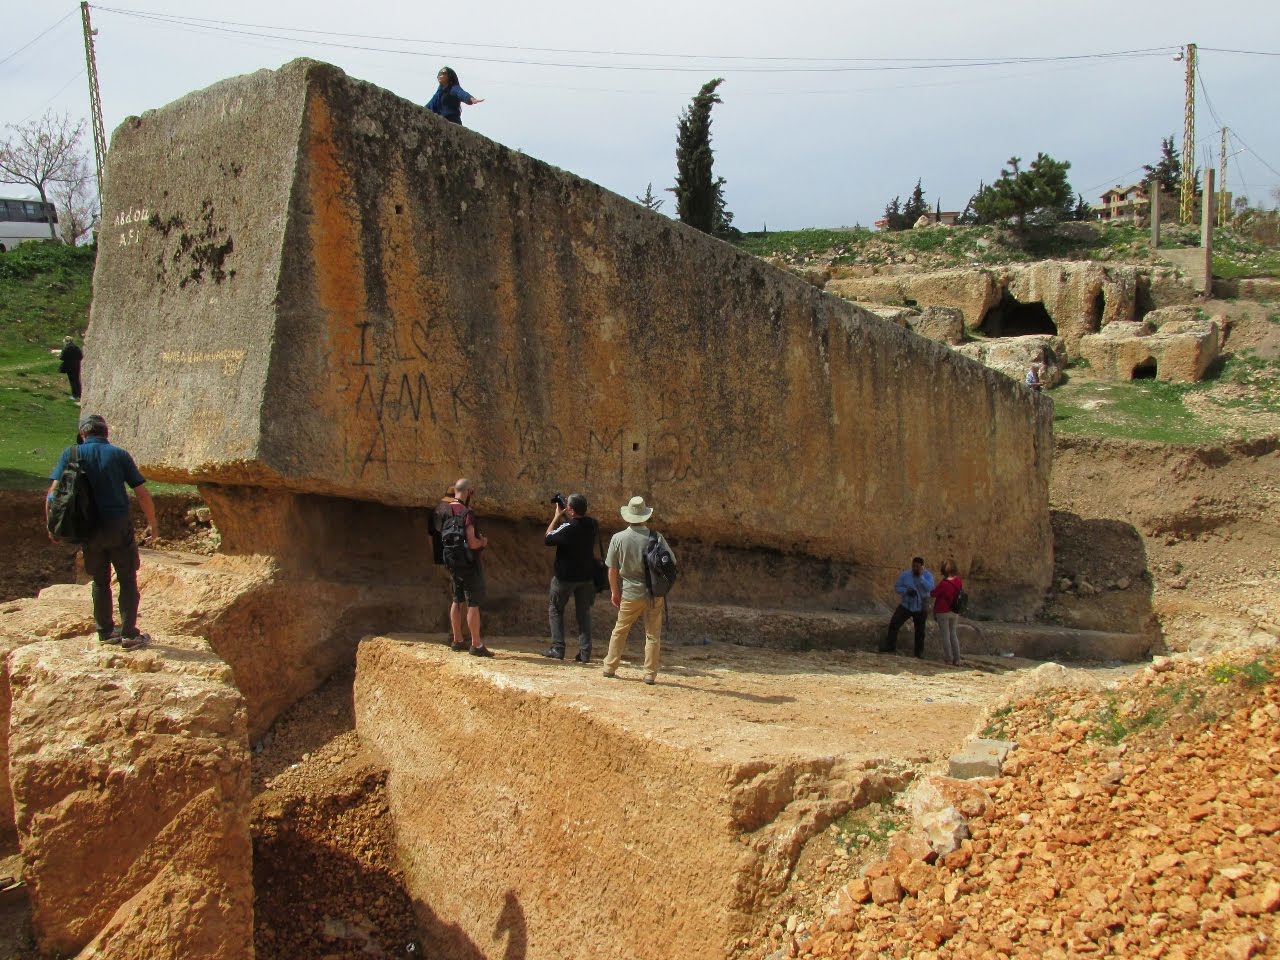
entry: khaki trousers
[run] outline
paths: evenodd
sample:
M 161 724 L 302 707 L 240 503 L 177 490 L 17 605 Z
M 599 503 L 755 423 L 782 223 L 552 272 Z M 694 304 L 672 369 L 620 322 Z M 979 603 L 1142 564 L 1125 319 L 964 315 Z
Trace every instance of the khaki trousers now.
M 620 662 L 630 629 L 635 622 L 642 617 L 645 631 L 644 673 L 646 677 L 655 677 L 660 664 L 661 638 L 665 598 L 656 598 L 651 602 L 643 598 L 634 600 L 623 599 L 620 604 L 616 626 L 611 635 L 607 654 L 604 660 L 604 673 L 609 674 L 615 673 Z

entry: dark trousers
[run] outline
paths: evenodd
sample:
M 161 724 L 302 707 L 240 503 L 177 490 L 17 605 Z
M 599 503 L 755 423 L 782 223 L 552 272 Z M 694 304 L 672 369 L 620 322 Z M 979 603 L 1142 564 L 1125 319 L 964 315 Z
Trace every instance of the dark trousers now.
M 571 596 L 574 601 L 578 633 L 579 653 L 589 655 L 592 647 L 591 634 L 591 607 L 594 603 L 596 592 L 593 581 L 562 581 L 553 576 L 549 593 L 549 618 L 552 640 L 552 649 L 562 653 L 565 648 L 564 623 L 564 612 Z
M 78 400 L 81 398 L 82 390 L 80 372 L 77 368 L 77 370 L 69 370 L 66 374 L 68 378 L 71 394 L 74 399 Z
M 122 631 L 125 636 L 136 636 L 140 597 L 137 581 L 140 558 L 130 516 L 104 518 L 98 531 L 82 549 L 86 572 L 92 579 L 92 599 L 95 624 L 99 634 L 109 635 L 115 626 L 111 585 L 111 570 L 115 570 L 119 588 L 119 608 Z
M 891 652 L 896 651 L 898 634 L 901 627 L 908 619 L 912 619 L 914 624 L 914 654 L 917 658 L 923 656 L 927 611 L 923 609 L 918 612 L 911 612 L 900 604 L 893 613 L 888 628 L 887 635 L 880 649 L 881 652 Z

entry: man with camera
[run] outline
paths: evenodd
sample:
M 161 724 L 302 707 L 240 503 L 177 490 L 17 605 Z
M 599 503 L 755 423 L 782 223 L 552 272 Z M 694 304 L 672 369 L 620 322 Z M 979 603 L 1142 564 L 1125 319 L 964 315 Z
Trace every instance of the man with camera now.
M 911 569 L 901 572 L 894 584 L 894 589 L 901 601 L 893 612 L 886 637 L 880 648 L 881 653 L 896 652 L 898 632 L 907 619 L 912 619 L 914 627 L 914 656 L 918 658 L 923 656 L 928 599 L 935 585 L 933 573 L 924 568 L 924 558 L 917 556 L 912 559 Z
M 588 505 L 584 495 L 576 493 L 566 498 L 558 492 L 550 499 L 556 509 L 546 531 L 544 545 L 557 547 L 549 596 L 549 618 L 552 641 L 550 648 L 543 653 L 545 657 L 561 660 L 565 658 L 564 614 L 569 598 L 573 597 L 578 630 L 578 650 L 575 661 L 589 664 L 591 655 L 591 610 L 596 594 L 593 573 L 593 546 L 599 534 L 596 521 L 587 515 Z

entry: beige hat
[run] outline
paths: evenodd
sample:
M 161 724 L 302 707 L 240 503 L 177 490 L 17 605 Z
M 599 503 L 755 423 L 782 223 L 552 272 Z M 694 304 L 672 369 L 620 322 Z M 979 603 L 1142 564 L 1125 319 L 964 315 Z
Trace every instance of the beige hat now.
M 628 504 L 620 508 L 621 517 L 629 523 L 643 523 L 651 517 L 654 511 L 652 507 L 646 505 L 643 497 L 637 496 L 630 499 Z

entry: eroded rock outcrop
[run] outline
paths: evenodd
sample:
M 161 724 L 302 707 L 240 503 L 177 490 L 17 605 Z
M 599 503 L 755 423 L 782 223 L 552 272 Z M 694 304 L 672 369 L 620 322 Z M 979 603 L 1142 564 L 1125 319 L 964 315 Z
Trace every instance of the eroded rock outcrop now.
M 1158 330 L 1145 323 L 1119 323 L 1108 326 L 1101 333 L 1083 337 L 1079 350 L 1096 374 L 1106 379 L 1125 380 L 1146 376 L 1164 381 L 1195 382 L 1200 380 L 1218 354 L 1220 335 L 1216 322 L 1211 320 L 1175 320 L 1164 323 Z
M 475 663 L 424 637 L 371 637 L 360 645 L 355 690 L 356 722 L 362 744 L 388 769 L 388 795 L 396 823 L 406 886 L 418 906 L 435 957 L 464 958 L 485 955 L 598 959 L 598 957 L 722 958 L 785 885 L 807 841 L 852 808 L 886 798 L 911 776 L 885 758 L 880 763 L 859 763 L 858 745 L 840 733 L 823 732 L 823 745 L 813 743 L 813 731 L 798 731 L 783 752 L 766 754 L 725 735 L 727 717 L 684 725 L 672 712 L 685 709 L 656 699 L 641 721 L 635 707 L 611 700 L 638 685 L 558 670 L 554 679 L 538 664 L 521 664 L 516 657 Z M 850 748 L 832 752 L 829 733 Z
M 250 770 L 243 700 L 231 684 L 230 671 L 198 641 L 172 637 L 150 649 L 124 653 L 89 639 L 24 644 L 8 656 L 8 680 L 12 698 L 9 727 L 9 770 L 35 930 L 42 952 L 116 959 L 252 957 L 252 868 L 249 832 Z
M 229 80 L 120 126 L 113 140 L 89 345 L 86 406 L 105 413 L 119 439 L 153 477 L 426 509 L 460 472 L 480 480 L 486 515 L 529 524 L 541 520 L 547 493 L 571 480 L 597 504 L 616 505 L 640 491 L 658 506 L 664 531 L 689 543 L 787 553 L 857 565 L 863 604 L 911 551 L 954 553 L 990 609 L 1025 615 L 1037 607 L 1050 574 L 1047 502 L 1052 420 L 1047 403 L 938 345 L 921 340 L 728 246 L 318 63 L 298 60 L 282 69 Z M 302 576 L 320 555 L 295 549 L 290 529 L 231 516 L 243 499 L 227 495 L 213 510 L 219 529 L 254 533 L 254 548 Z M 310 542 L 353 543 L 364 531 L 336 520 Z M 821 524 L 791 506 L 824 489 Z M 953 411 L 949 425 L 911 414 L 920 407 Z M 490 571 L 500 579 L 504 562 L 528 563 L 493 552 Z M 351 548 L 376 560 L 373 540 Z

